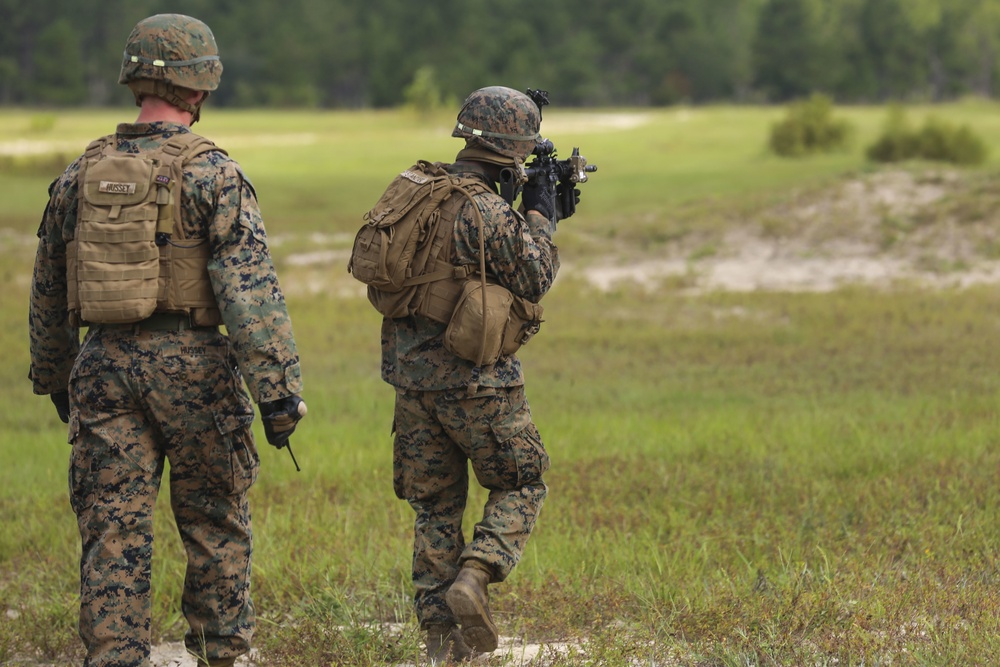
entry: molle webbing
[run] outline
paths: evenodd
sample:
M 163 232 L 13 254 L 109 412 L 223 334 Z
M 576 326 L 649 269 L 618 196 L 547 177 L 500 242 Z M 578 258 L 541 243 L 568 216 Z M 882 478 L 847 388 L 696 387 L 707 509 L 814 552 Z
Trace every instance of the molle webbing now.
M 418 288 L 415 313 L 446 324 L 450 319 L 460 296 L 466 279 L 477 271 L 475 265 L 466 265 L 460 266 L 451 264 L 454 231 L 457 218 L 465 203 L 469 201 L 476 207 L 475 201 L 462 196 L 452 196 L 439 207 L 438 212 L 440 218 L 430 253 L 427 270 L 423 275 L 409 280 L 409 284 L 426 284 Z M 489 190 L 474 180 L 462 179 L 462 186 L 469 191 L 482 193 Z
M 182 299 L 184 308 L 199 309 L 211 309 L 217 312 L 217 302 L 207 272 L 207 265 L 211 254 L 207 240 L 196 245 L 186 246 L 171 246 L 169 261 L 161 262 L 161 281 L 171 285 L 174 307 L 164 310 L 175 310 Z
M 181 198 L 184 164 L 201 153 L 218 149 L 211 141 L 191 133 L 180 133 L 153 150 L 140 153 L 117 152 L 114 134 L 91 143 L 85 153 L 79 177 L 78 222 L 74 239 L 67 244 L 68 298 L 71 319 L 78 324 L 130 323 L 144 319 L 154 312 L 187 313 L 195 325 L 216 325 L 222 322 L 207 273 L 209 247 L 206 239 L 186 239 L 181 218 Z

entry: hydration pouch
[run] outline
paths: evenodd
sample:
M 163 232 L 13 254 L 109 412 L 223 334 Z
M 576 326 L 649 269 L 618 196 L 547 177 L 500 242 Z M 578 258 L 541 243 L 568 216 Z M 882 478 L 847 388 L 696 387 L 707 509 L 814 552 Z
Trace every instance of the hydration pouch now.
M 75 294 L 70 294 L 70 302 L 79 301 L 81 319 L 93 323 L 125 323 L 138 321 L 151 315 L 157 304 L 160 253 L 156 245 L 158 210 L 155 190 L 152 186 L 157 164 L 143 155 L 120 154 L 88 160 L 80 194 L 79 219 L 71 255 L 68 259 L 68 285 L 75 287 Z
M 86 150 L 78 178 L 78 219 L 74 238 L 67 243 L 68 304 L 70 320 L 76 325 L 131 323 L 147 318 L 154 312 L 188 313 L 194 324 L 211 326 L 222 323 L 206 267 L 211 253 L 206 239 L 184 239 L 180 200 L 184 164 L 195 156 L 210 151 L 226 152 L 207 139 L 191 133 L 180 133 L 149 152 L 129 153 L 116 150 L 114 134 L 91 143 Z

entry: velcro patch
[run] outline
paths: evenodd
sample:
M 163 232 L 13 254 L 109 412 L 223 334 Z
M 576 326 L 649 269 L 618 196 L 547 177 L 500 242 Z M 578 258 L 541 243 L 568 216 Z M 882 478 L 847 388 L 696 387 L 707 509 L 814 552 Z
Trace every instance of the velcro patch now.
M 410 170 L 408 170 L 401 173 L 401 177 L 402 176 L 413 182 L 418 184 L 422 184 L 426 183 L 430 181 L 430 177 L 420 173 Z

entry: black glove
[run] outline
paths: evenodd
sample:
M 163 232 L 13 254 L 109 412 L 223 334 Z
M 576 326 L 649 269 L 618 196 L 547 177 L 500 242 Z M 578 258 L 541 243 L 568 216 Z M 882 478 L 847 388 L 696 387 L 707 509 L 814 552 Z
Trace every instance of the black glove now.
M 307 414 L 307 405 L 297 394 L 280 399 L 260 404 L 260 409 L 266 437 L 269 444 L 279 449 L 286 446 L 299 421 Z
M 556 222 L 556 190 L 552 183 L 541 179 L 536 182 L 530 182 L 524 185 L 521 196 L 525 211 L 535 210 L 552 222 Z
M 570 217 L 575 213 L 576 207 L 579 204 L 581 191 L 577 188 L 573 187 L 574 184 L 561 182 L 557 185 L 556 192 L 556 212 L 557 220 L 560 221 Z
M 68 391 L 58 391 L 50 394 L 50 398 L 56 409 L 59 417 L 62 422 L 68 424 L 70 413 L 70 404 Z

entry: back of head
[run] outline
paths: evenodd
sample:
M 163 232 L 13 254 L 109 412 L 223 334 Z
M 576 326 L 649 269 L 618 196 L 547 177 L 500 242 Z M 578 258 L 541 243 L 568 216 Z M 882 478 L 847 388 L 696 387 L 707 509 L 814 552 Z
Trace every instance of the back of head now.
M 203 91 L 207 94 L 218 88 L 223 69 L 214 35 L 205 23 L 189 16 L 178 14 L 160 14 L 141 20 L 133 29 L 127 41 L 118 83 L 128 85 L 135 95 L 137 106 L 144 95 L 154 95 L 195 114 L 195 121 L 201 106 L 188 104 L 184 98 L 192 91 Z

